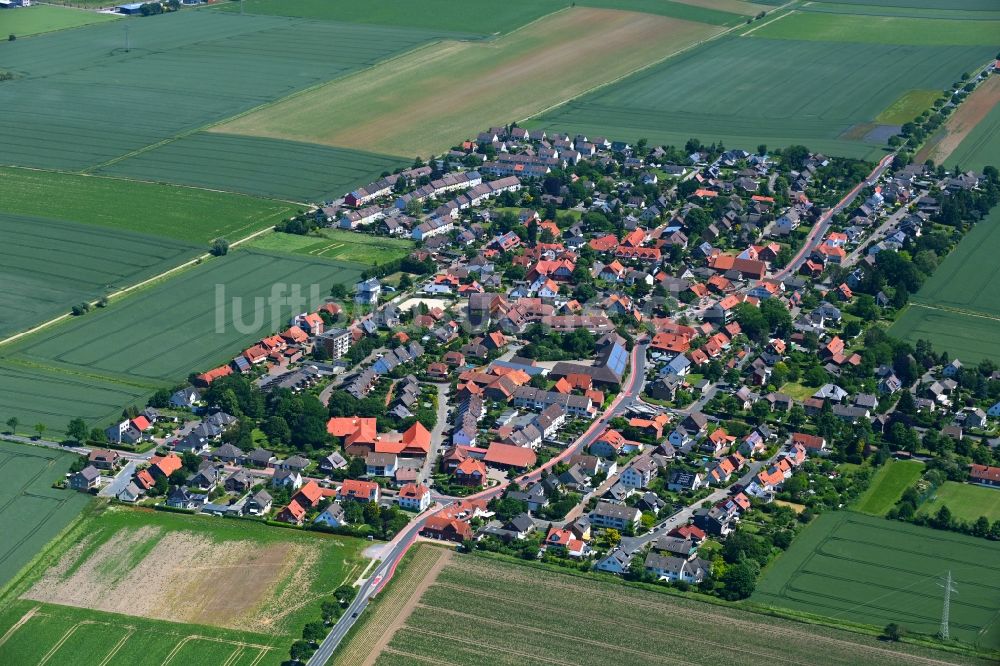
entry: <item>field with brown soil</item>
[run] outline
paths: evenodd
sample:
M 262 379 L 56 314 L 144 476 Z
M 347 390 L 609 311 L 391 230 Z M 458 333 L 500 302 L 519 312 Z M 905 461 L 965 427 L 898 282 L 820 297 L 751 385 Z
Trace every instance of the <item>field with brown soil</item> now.
M 696 44 L 722 31 L 722 27 L 634 12 L 576 7 L 544 18 L 498 39 L 478 42 L 444 41 L 284 100 L 216 127 L 214 131 L 311 142 L 405 156 L 423 155 L 448 149 L 461 137 L 473 136 L 485 127 L 524 119 Z
M 1000 101 L 1000 76 L 994 75 L 980 85 L 958 108 L 919 152 L 914 159 L 918 164 L 930 159 L 937 164 L 944 164 L 967 136 L 990 112 Z

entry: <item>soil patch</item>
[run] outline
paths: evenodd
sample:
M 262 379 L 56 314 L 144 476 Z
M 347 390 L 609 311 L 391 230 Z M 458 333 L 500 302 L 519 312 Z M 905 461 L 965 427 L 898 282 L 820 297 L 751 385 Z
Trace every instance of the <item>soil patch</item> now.
M 993 75 L 975 89 L 917 154 L 914 159 L 914 163 L 923 163 L 929 158 L 937 164 L 943 164 L 958 147 L 966 137 L 987 115 L 1000 101 L 1000 76 Z

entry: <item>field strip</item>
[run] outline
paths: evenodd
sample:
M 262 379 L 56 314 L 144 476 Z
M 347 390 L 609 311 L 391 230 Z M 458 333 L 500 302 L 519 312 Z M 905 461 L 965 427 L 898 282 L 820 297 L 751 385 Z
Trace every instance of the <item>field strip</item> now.
M 175 273 L 198 264 L 214 256 L 209 253 L 205 253 L 182 264 L 173 267 L 140 282 L 121 289 L 105 296 L 109 300 L 119 297 L 159 281 Z M 19 332 L 4 339 L 0 340 L 0 347 L 42 330 L 62 321 L 72 318 L 73 314 L 67 312 L 24 331 Z M 259 236 L 273 232 L 273 227 L 267 227 L 230 243 L 229 247 L 234 248 Z M 96 307 L 100 299 L 90 302 L 91 307 Z
M 990 315 L 984 313 L 956 308 L 950 306 L 934 305 L 913 301 L 911 305 L 927 309 L 936 310 L 973 317 L 983 318 L 988 320 L 1000 322 L 1000 316 Z
M 461 666 L 439 659 L 433 659 L 427 656 L 417 655 L 399 650 L 394 648 L 386 648 L 383 652 L 390 654 L 397 655 L 416 662 L 431 664 L 441 666 Z
M 982 83 L 960 103 L 957 111 L 948 118 L 928 140 L 914 158 L 914 163 L 922 163 L 929 159 L 933 160 L 935 164 L 943 164 L 969 135 L 1000 101 L 1000 77 L 992 75 Z M 982 71 L 982 66 L 976 71 Z
M 0 646 L 3 646 L 12 635 L 18 630 L 29 620 L 37 614 L 41 607 L 42 606 L 36 606 L 29 610 L 0 637 Z
M 516 650 L 507 645 L 500 646 L 488 645 L 486 647 L 494 647 L 502 650 L 506 653 L 512 654 L 517 656 L 549 663 L 559 666 L 574 666 L 573 662 L 565 662 L 535 654 L 527 653 Z M 468 640 L 461 637 L 411 626 L 408 626 L 407 629 L 416 633 L 460 643 L 466 643 Z M 477 620 L 474 616 L 462 614 L 464 617 Z M 693 664 L 688 666 L 697 666 Z
M 129 626 L 125 635 L 118 642 L 101 662 L 97 666 L 106 666 L 112 659 L 122 648 L 129 639 L 135 632 L 135 628 L 130 626 Z
M 240 646 L 235 650 L 225 662 L 223 662 L 222 666 L 229 666 L 236 661 L 242 655 L 245 650 L 245 647 Z
M 923 663 L 944 666 L 952 663 L 934 659 L 856 643 L 836 638 L 797 630 L 791 627 L 769 630 L 763 622 L 754 622 L 733 617 L 727 614 L 699 611 L 683 606 L 672 606 L 667 603 L 656 603 L 632 598 L 629 603 L 634 606 L 667 612 L 703 620 L 710 624 L 719 621 L 722 617 L 728 624 L 738 626 L 752 632 L 765 632 L 783 636 L 795 636 L 807 642 L 824 642 L 834 645 L 878 651 L 902 659 L 908 658 Z M 509 598 L 499 595 L 491 595 L 476 589 L 468 588 L 440 581 L 436 585 L 460 590 L 467 594 L 490 597 L 510 604 Z M 593 589 L 588 589 L 587 594 L 592 597 L 601 597 L 610 602 L 616 601 L 620 596 L 611 594 L 603 594 Z M 582 586 L 565 584 L 555 585 L 546 583 L 547 586 L 579 593 Z M 533 607 L 559 612 L 560 609 L 533 602 Z M 525 581 L 537 584 L 537 580 L 524 577 Z M 703 603 L 687 599 L 692 603 Z
M 561 107 L 574 100 L 580 98 L 617 83 L 626 78 L 660 64 L 683 53 L 722 37 L 740 28 L 744 28 L 745 24 L 741 23 L 716 33 L 716 34 L 677 50 L 669 54 L 629 72 L 618 76 L 608 81 L 596 85 L 570 98 L 566 99 L 534 113 L 517 122 L 522 123 Z M 798 0 L 792 0 L 785 4 L 774 8 L 770 11 L 777 11 L 794 4 Z
M 105 624 L 92 621 L 81 621 L 68 629 L 62 636 L 42 658 L 38 663 L 37 666 L 44 666 L 67 640 L 82 626 L 94 624 Z

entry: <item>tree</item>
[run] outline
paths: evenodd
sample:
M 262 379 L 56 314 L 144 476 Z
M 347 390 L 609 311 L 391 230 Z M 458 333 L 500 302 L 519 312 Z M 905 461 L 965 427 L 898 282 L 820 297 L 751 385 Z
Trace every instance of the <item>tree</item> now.
M 314 621 L 306 624 L 303 629 L 303 639 L 313 644 L 317 644 L 323 640 L 328 632 L 325 624 L 321 621 Z
M 15 434 L 17 428 L 19 424 L 19 419 L 16 417 L 10 417 L 6 422 L 7 427 L 10 434 Z
M 229 242 L 223 238 L 218 238 L 213 240 L 211 245 L 210 252 L 213 256 L 223 256 L 227 254 L 229 249 Z
M 610 528 L 606 529 L 604 533 L 610 545 L 614 546 L 621 542 L 621 533 L 616 529 Z
M 162 388 L 157 390 L 149 400 L 147 404 L 151 407 L 156 408 L 164 408 L 168 406 L 172 392 L 168 389 Z
M 896 623 L 888 623 L 883 630 L 883 637 L 887 640 L 897 642 L 905 635 L 905 631 L 901 626 Z
M 41 438 L 47 427 L 44 423 L 38 423 L 33 427 L 37 433 L 37 438 Z
M 348 293 L 346 285 L 342 283 L 334 283 L 330 290 L 330 294 L 332 298 L 339 300 L 346 298 Z
M 754 560 L 745 559 L 726 569 L 722 579 L 724 586 L 724 596 L 729 600 L 738 600 L 750 597 L 756 586 L 756 580 L 761 568 Z
M 291 646 L 289 652 L 292 661 L 294 662 L 301 663 L 307 660 L 314 650 L 312 646 L 307 642 L 303 640 L 296 640 Z
M 78 443 L 86 441 L 88 432 L 88 428 L 84 419 L 78 417 L 71 420 L 68 425 L 66 430 L 68 438 Z

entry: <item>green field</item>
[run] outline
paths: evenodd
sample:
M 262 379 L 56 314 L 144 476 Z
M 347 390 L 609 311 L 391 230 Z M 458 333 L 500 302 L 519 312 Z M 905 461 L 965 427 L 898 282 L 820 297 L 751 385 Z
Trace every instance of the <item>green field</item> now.
M 993 266 L 1000 247 L 1000 209 L 994 209 L 989 216 L 977 224 L 945 259 L 912 299 L 913 303 L 896 322 L 890 330 L 892 334 L 912 342 L 922 338 L 931 341 L 936 349 L 957 356 L 966 362 L 974 363 L 984 358 L 1000 359 L 1000 338 L 995 334 L 1000 323 L 1000 274 L 992 270 L 983 270 L 983 266 Z
M 25 329 L 46 319 L 66 313 L 73 306 L 85 300 L 89 301 L 157 274 L 203 252 L 201 247 L 123 230 L 28 216 L 11 215 L 0 212 L 0 226 L 5 242 L 0 248 L 0 305 L 5 315 L 0 321 L 0 337 Z
M 0 167 L 0 212 L 25 216 L 56 217 L 60 219 L 200 244 L 205 250 L 212 239 L 223 236 L 235 240 L 267 227 L 294 213 L 296 208 L 288 203 L 227 193 L 108 178 Z
M 745 608 L 729 608 L 677 596 L 626 587 L 607 577 L 585 577 L 543 570 L 529 565 L 458 555 L 444 568 L 375 662 L 380 666 L 421 663 L 478 664 L 522 664 L 571 663 L 586 666 L 626 663 L 641 666 L 676 662 L 691 665 L 786 663 L 824 665 L 873 664 L 921 664 L 930 656 L 947 663 L 970 661 L 959 657 L 909 646 L 883 644 L 873 637 L 756 614 Z
M 12 34 L 19 38 L 49 32 L 115 20 L 120 17 L 114 15 L 52 6 L 39 5 L 34 7 L 20 8 L 11 12 L 5 12 L 0 21 L 0 29 L 5 35 Z
M 891 6 L 884 2 L 873 5 L 868 5 L 812 1 L 795 9 L 799 12 L 823 12 L 844 14 L 884 16 L 896 16 L 920 18 L 938 18 L 956 20 L 978 20 L 982 19 L 993 20 L 1000 19 L 1000 10 L 994 2 L 988 9 L 958 9 L 950 6 L 946 8 L 924 7 L 913 7 L 914 2 L 910 0 L 906 5 Z
M 115 21 L 3 44 L 0 50 L 0 68 L 15 72 L 19 77 L 0 86 L 0 106 L 6 114 L 0 129 L 3 163 L 70 170 L 91 169 L 144 148 L 185 135 L 210 124 L 303 89 L 364 68 L 437 37 L 440 33 L 401 27 L 354 25 L 271 16 L 243 16 L 219 11 L 182 11 L 145 20 L 129 20 L 129 50 L 125 50 L 124 33 Z
M 304 236 L 282 233 L 277 233 L 261 236 L 251 241 L 248 247 L 264 250 L 293 253 L 313 257 L 319 257 L 370 265 L 386 263 L 407 256 L 413 249 L 415 244 L 408 240 L 373 236 L 349 231 L 333 229 L 319 229 L 315 235 Z
M 923 9 L 948 9 L 977 11 L 982 10 L 996 10 L 996 0 L 834 0 L 836 4 L 888 7 L 903 7 Z M 823 0 L 817 0 L 817 4 L 821 5 L 826 4 Z
M 920 506 L 919 513 L 933 516 L 943 506 L 947 506 L 954 517 L 974 523 L 980 516 L 985 516 L 992 522 L 1000 519 L 1000 493 L 994 488 L 950 481 L 946 482 L 936 489 L 933 495 Z
M 405 161 L 394 157 L 336 147 L 248 136 L 235 136 L 212 133 L 197 133 L 160 146 L 100 169 L 99 173 L 144 180 L 153 180 L 274 197 L 287 200 L 311 202 L 337 198 L 357 187 L 378 179 L 384 172 L 411 165 L 412 159 Z
M 800 142 L 815 150 L 840 155 L 869 158 L 883 154 L 883 145 L 864 141 L 865 131 L 851 131 L 865 127 L 909 90 L 943 89 L 963 73 L 993 57 L 994 48 L 978 46 L 927 46 L 844 43 L 804 40 L 764 39 L 758 31 L 749 37 L 722 37 L 562 106 L 525 125 L 571 133 L 599 134 L 625 140 L 647 139 L 652 143 L 682 145 L 693 136 L 707 143 L 721 139 L 726 146 L 787 145 Z
M 166 664 L 281 664 L 287 657 L 287 649 L 306 623 L 320 617 L 320 604 L 340 585 L 354 580 L 363 568 L 362 541 L 327 535 L 278 529 L 251 522 L 163 513 L 119 507 L 87 518 L 53 546 L 42 562 L 4 594 L 4 609 L 0 614 L 0 662 L 15 664 Z M 190 603 L 191 593 L 200 592 L 197 605 Z M 144 594 L 131 594 L 139 584 Z
M 977 21 L 878 16 L 858 16 L 843 14 L 808 12 L 793 12 L 756 30 L 753 34 L 761 38 L 800 40 L 804 39 L 836 42 L 939 46 L 960 45 L 971 46 L 1000 44 L 1000 21 L 981 20 Z
M 873 478 L 869 487 L 862 496 L 858 498 L 855 508 L 861 512 L 879 516 L 883 516 L 892 508 L 902 495 L 905 490 L 919 479 L 925 468 L 922 463 L 914 461 L 904 461 L 890 460 L 880 468 Z
M 310 298 L 310 287 L 316 284 L 317 308 L 335 281 L 353 286 L 365 267 L 361 265 L 250 251 L 236 251 L 223 258 L 213 260 L 119 302 L 11 345 L 9 353 L 19 360 L 51 366 L 72 373 L 95 375 L 152 387 L 185 379 L 191 371 L 205 371 L 232 358 L 253 342 L 287 326 L 289 317 L 307 308 L 303 303 L 293 313 L 286 302 L 271 308 L 270 295 L 286 298 L 291 288 L 299 288 L 303 298 Z M 238 316 L 242 323 L 239 331 L 233 319 Z M 243 299 L 235 307 L 232 299 Z
M 0 531 L 4 537 L 0 545 L 0 589 L 6 586 L 24 566 L 36 556 L 42 547 L 62 531 L 90 501 L 89 496 L 72 491 L 52 489 L 51 484 L 65 475 L 76 455 L 65 452 L 0 440 Z M 8 410 L 6 405 L 0 404 L 2 422 L 17 414 Z M 26 431 L 29 424 L 21 423 Z
M 876 117 L 875 121 L 882 124 L 889 124 L 900 125 L 912 121 L 922 112 L 930 108 L 935 100 L 943 94 L 938 90 L 912 90 L 906 92 L 886 109 Z
M 953 533 L 925 528 L 842 510 L 822 515 L 797 537 L 789 549 L 772 564 L 760 580 L 752 601 L 830 617 L 838 620 L 869 624 L 880 629 L 893 621 L 912 633 L 934 635 L 940 627 L 942 603 L 941 578 L 950 571 L 959 595 L 951 596 L 951 638 L 987 651 L 1000 649 L 1000 543 Z
M 996 166 L 1000 165 L 1000 105 L 996 105 L 971 131 L 947 159 L 948 168 L 958 165 L 965 170 L 971 169 L 981 171 L 983 167 L 989 165 Z

